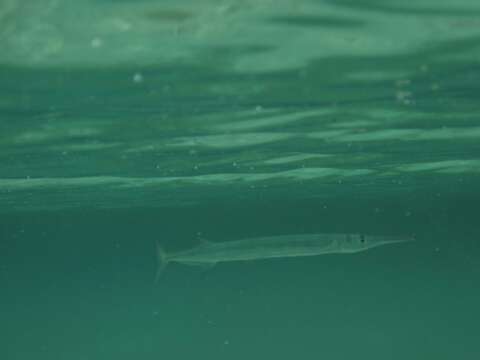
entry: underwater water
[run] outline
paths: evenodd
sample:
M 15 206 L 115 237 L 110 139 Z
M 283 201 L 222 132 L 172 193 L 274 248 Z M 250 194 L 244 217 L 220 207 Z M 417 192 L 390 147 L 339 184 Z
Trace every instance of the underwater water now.
M 0 359 L 189 359 L 302 358 L 349 359 L 475 359 L 480 356 L 478 323 L 480 319 L 480 120 L 480 4 L 471 0 L 421 0 L 411 4 L 388 0 L 244 0 L 164 1 L 138 0 L 34 1 L 4 0 L 0 3 L 0 332 Z M 415 241 L 354 253 L 244 261 L 223 261 L 209 269 L 170 262 L 156 283 L 157 242 L 170 254 L 194 248 L 204 241 L 224 242 L 261 237 L 331 233 L 415 237 Z

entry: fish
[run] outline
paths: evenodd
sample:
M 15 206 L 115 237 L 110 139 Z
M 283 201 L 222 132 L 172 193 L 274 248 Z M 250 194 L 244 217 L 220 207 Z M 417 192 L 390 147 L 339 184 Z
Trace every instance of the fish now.
M 223 242 L 214 242 L 203 239 L 200 244 L 190 249 L 172 253 L 167 253 L 157 240 L 157 255 L 158 267 L 156 277 L 156 282 L 169 262 L 173 262 L 209 268 L 221 262 L 260 260 L 262 259 L 310 256 L 329 254 L 346 254 L 362 252 L 380 246 L 413 241 L 414 237 L 388 236 L 357 234 L 335 234 L 297 234 L 247 238 Z

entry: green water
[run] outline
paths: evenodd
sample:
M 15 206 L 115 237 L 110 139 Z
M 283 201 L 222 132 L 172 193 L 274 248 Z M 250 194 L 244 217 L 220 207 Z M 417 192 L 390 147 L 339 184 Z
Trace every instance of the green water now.
M 270 359 L 475 359 L 479 357 L 480 193 L 480 68 L 480 5 L 471 0 L 418 1 L 409 5 L 396 1 L 218 0 L 148 1 L 108 0 L 30 2 L 7 0 L 0 2 L 0 301 L 0 359 Z M 244 238 L 309 233 L 350 233 L 415 236 L 416 242 L 376 248 L 360 253 L 219 264 L 208 271 L 179 264 L 169 264 L 158 283 L 154 285 L 156 240 L 170 252 L 187 249 L 206 239 L 223 242 Z

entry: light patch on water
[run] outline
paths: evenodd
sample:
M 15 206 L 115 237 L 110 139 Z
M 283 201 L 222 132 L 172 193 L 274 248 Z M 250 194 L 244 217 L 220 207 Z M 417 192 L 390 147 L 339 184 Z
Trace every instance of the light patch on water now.
M 408 172 L 424 172 L 455 173 L 473 173 L 480 172 L 480 160 L 445 160 L 443 161 L 429 162 L 406 164 L 396 167 L 397 170 Z
M 387 129 L 385 130 L 369 131 L 357 132 L 344 135 L 346 136 L 336 137 L 335 141 L 347 142 L 368 141 L 374 141 L 397 140 L 410 140 L 415 138 L 421 130 L 417 129 Z
M 459 139 L 480 138 L 480 127 L 463 127 L 459 128 L 447 127 L 442 127 L 444 128 L 436 129 L 422 130 L 417 138 L 420 140 L 444 140 Z
M 329 124 L 328 125 L 329 128 L 343 128 L 347 129 L 352 128 L 354 129 L 372 127 L 382 125 L 376 120 L 351 120 L 349 121 L 339 121 Z
M 350 133 L 350 131 L 346 130 L 327 130 L 323 131 L 317 131 L 311 132 L 307 134 L 307 137 L 315 139 L 328 140 L 334 140 L 339 138 L 343 138 L 345 135 Z
M 78 188 L 103 185 L 102 186 L 119 184 L 125 181 L 126 178 L 106 176 L 93 176 L 89 177 L 56 178 L 34 178 L 0 179 L 0 189 L 8 192 L 16 190 L 30 190 L 48 188 L 56 188 L 61 187 Z
M 245 147 L 270 143 L 287 139 L 293 136 L 292 134 L 286 133 L 242 133 L 238 134 L 207 135 L 202 136 L 186 137 L 175 138 L 166 143 L 166 146 L 175 147 L 202 147 L 221 148 L 225 149 L 234 148 Z
M 97 128 L 85 127 L 80 127 L 76 128 L 71 125 L 67 126 L 60 127 L 50 126 L 46 126 L 42 129 L 24 132 L 13 138 L 13 142 L 19 144 L 33 144 L 40 143 L 57 140 L 61 140 L 75 138 L 82 138 L 96 136 L 102 132 Z
M 393 140 L 411 141 L 428 140 L 441 140 L 464 139 L 469 139 L 480 138 L 480 127 L 465 127 L 459 128 L 445 127 L 438 129 L 390 129 L 352 133 L 337 137 L 333 140 L 344 142 L 378 141 Z
M 76 152 L 91 151 L 102 150 L 116 147 L 120 147 L 124 144 L 120 143 L 112 143 L 92 142 L 88 142 L 90 143 L 76 144 L 57 146 L 51 147 L 52 150 L 57 151 Z
M 139 153 L 146 152 L 159 151 L 162 147 L 162 145 L 158 144 L 147 143 L 140 146 L 137 146 L 124 150 L 125 153 Z
M 475 173 L 480 173 L 480 160 L 461 160 L 454 166 L 438 169 L 437 173 L 452 174 Z
M 356 118 L 359 118 L 374 122 L 378 126 L 384 127 L 389 126 L 409 123 L 420 124 L 425 121 L 430 123 L 432 120 L 432 114 L 427 112 L 417 111 L 413 108 L 408 108 L 408 110 L 391 109 L 383 107 L 371 107 L 373 108 L 363 109 L 361 111 L 351 112 L 351 116 L 343 116 L 344 119 L 351 118 L 351 120 L 341 120 L 340 123 L 344 121 L 353 123 L 357 121 Z M 458 114 L 449 112 L 441 113 L 435 113 L 435 119 L 448 121 L 455 120 L 460 120 L 465 117 L 465 113 Z
M 285 164 L 292 163 L 306 160 L 313 159 L 325 158 L 333 156 L 334 155 L 328 154 L 311 154 L 303 153 L 301 154 L 292 155 L 288 156 L 278 157 L 267 160 L 266 160 L 262 163 L 270 165 Z
M 228 60 L 233 70 L 245 73 L 260 73 L 296 69 L 317 59 L 345 56 L 391 56 L 399 54 L 410 54 L 422 46 L 438 39 L 451 42 L 458 39 L 478 36 L 478 25 L 456 27 L 446 22 L 444 17 L 406 16 L 401 12 L 390 12 L 384 16 L 379 16 L 374 6 L 370 9 L 342 6 L 328 2 L 303 2 L 300 6 L 296 0 L 261 1 L 257 0 L 225 1 L 210 0 L 201 2 L 190 0 L 165 5 L 152 1 L 108 1 L 66 2 L 45 0 L 40 3 L 35 1 L 19 2 L 6 7 L 10 19 L 17 17 L 23 19 L 13 26 L 9 20 L 0 26 L 0 32 L 9 34 L 1 39 L 3 63 L 32 66 L 111 66 L 121 60 L 127 64 L 170 64 L 179 60 L 190 63 L 197 63 L 202 50 L 219 47 L 247 48 L 253 44 L 266 51 L 245 51 Z M 339 26 L 319 23 L 319 27 L 295 25 L 271 20 L 285 17 L 302 18 L 337 19 Z M 101 35 L 104 40 L 101 57 L 98 52 L 99 48 L 91 47 L 90 40 Z M 465 7 L 474 13 L 477 7 L 470 1 Z M 346 17 L 354 26 L 341 26 Z M 86 21 L 89 27 L 79 26 Z M 0 5 L 0 14 L 5 6 Z
M 246 118 L 247 119 L 253 117 L 253 116 L 266 115 L 282 113 L 284 112 L 284 110 L 280 108 L 265 108 L 260 105 L 256 105 L 253 109 L 238 111 L 232 114 L 228 112 L 227 116 L 232 116 L 238 119 Z M 223 121 L 225 120 L 225 113 L 224 115 L 223 113 L 219 115 L 221 116 L 220 120 Z
M 411 110 L 404 112 L 396 110 L 391 110 L 383 108 L 376 108 L 374 109 L 364 109 L 360 112 L 355 112 L 351 111 L 346 113 L 340 113 L 336 115 L 337 120 L 326 125 L 328 128 L 351 129 L 378 127 L 382 128 L 384 127 L 398 125 L 410 122 L 419 123 L 424 119 L 431 120 L 430 114 L 418 113 Z
M 303 120 L 308 117 L 330 114 L 334 110 L 330 109 L 323 109 L 321 110 L 312 110 L 272 116 L 239 121 L 224 123 L 215 126 L 214 130 L 229 131 L 237 131 L 254 130 L 267 127 L 274 127 Z
M 211 185 L 226 185 L 240 182 L 244 183 L 261 181 L 282 179 L 293 180 L 310 180 L 331 177 L 343 178 L 368 175 L 375 172 L 369 169 L 350 169 L 328 168 L 300 168 L 298 169 L 278 172 L 264 173 L 224 173 L 177 177 L 125 177 L 103 176 L 60 178 L 35 178 L 13 179 L 0 179 L 0 191 L 31 190 L 47 188 L 78 188 L 96 186 L 119 187 L 138 187 L 154 186 L 166 184 L 181 184 L 190 185 L 194 184 Z
M 410 75 L 407 71 L 401 71 L 389 69 L 388 71 L 380 71 L 376 70 L 366 71 L 358 71 L 347 74 L 346 78 L 350 80 L 365 81 L 369 82 L 374 81 L 384 81 L 388 80 L 392 82 L 399 78 L 404 78 Z
M 328 168 L 314 168 L 304 167 L 306 168 L 301 168 L 287 171 L 280 173 L 282 177 L 293 178 L 299 180 L 307 180 L 318 179 L 328 177 L 338 177 L 339 179 L 357 176 L 362 176 L 369 175 L 375 173 L 375 171 L 370 169 L 350 169 Z

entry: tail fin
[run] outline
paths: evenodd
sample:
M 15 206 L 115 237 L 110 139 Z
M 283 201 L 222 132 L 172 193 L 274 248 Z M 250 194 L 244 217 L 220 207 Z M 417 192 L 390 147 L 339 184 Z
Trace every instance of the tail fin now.
M 168 263 L 168 260 L 167 255 L 165 251 L 161 246 L 159 242 L 157 240 L 156 245 L 156 246 L 157 268 L 154 283 L 158 283 L 159 279 Z

